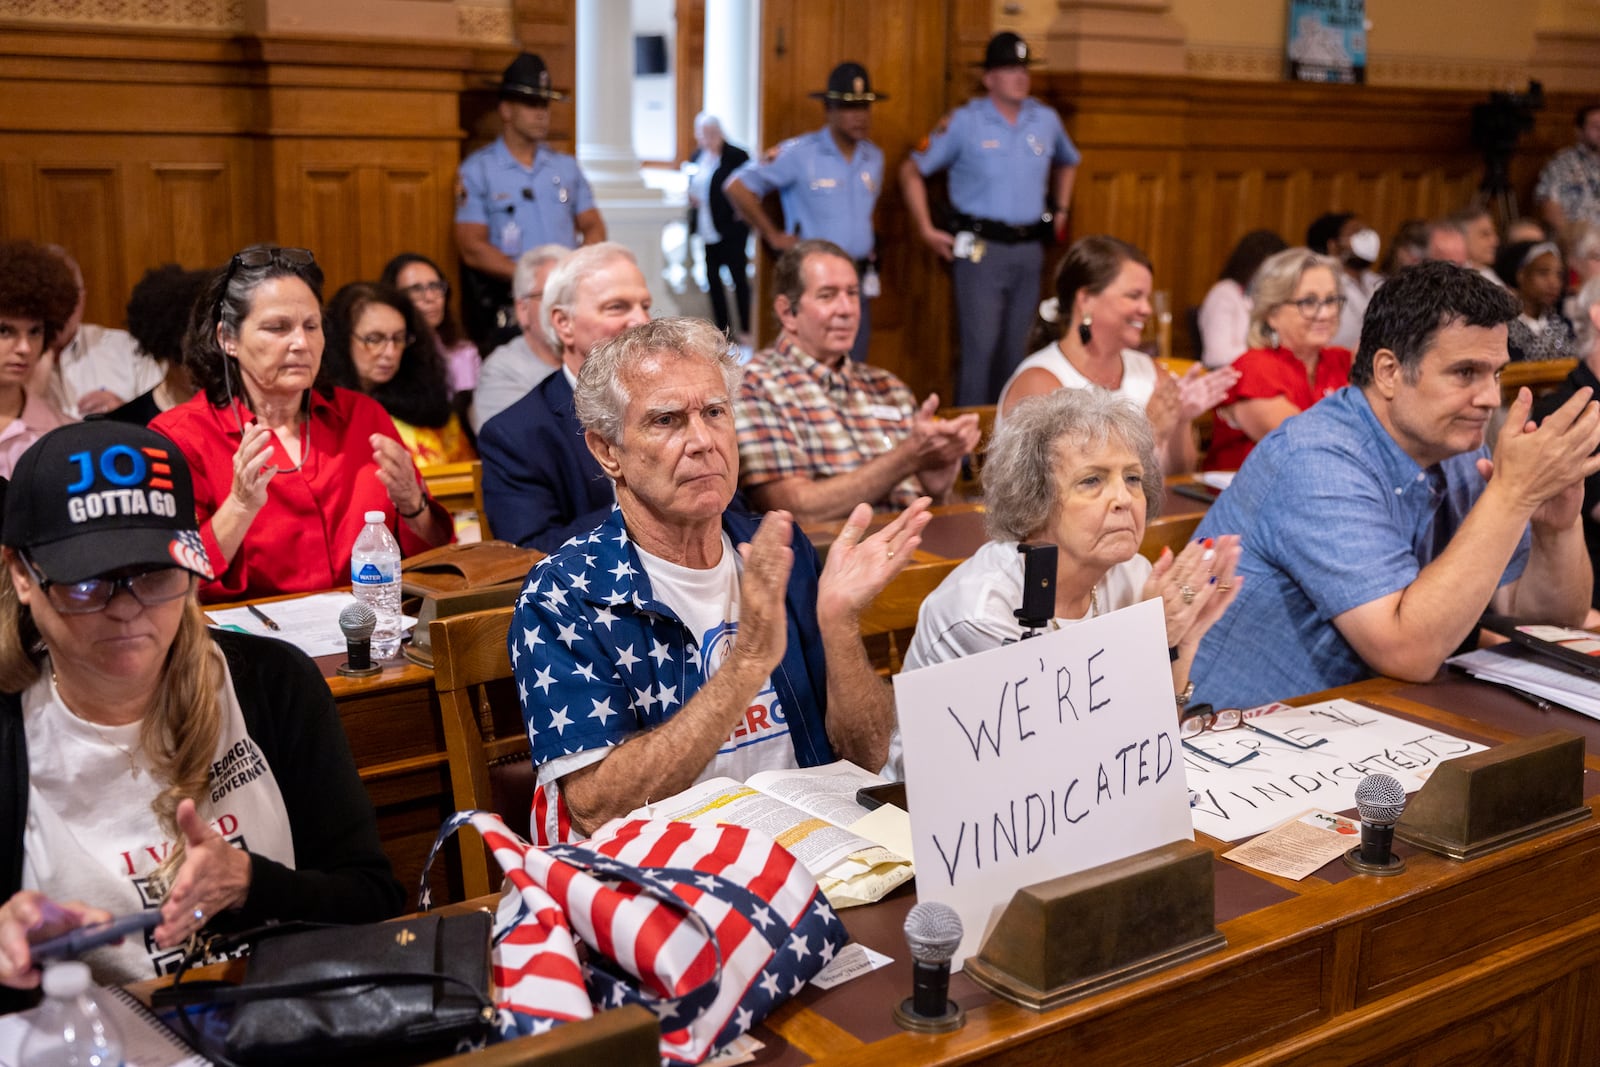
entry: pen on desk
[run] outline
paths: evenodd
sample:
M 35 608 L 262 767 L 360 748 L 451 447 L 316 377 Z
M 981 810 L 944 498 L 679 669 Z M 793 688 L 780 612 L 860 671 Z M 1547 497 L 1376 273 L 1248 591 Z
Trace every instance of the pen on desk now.
M 1554 705 L 1545 699 L 1525 690 L 1513 686 L 1503 685 L 1504 688 L 1542 711 L 1548 711 L 1553 710 Z
M 275 632 L 281 631 L 281 627 L 272 619 L 268 616 L 256 606 L 247 604 L 246 607 L 249 612 L 271 630 Z

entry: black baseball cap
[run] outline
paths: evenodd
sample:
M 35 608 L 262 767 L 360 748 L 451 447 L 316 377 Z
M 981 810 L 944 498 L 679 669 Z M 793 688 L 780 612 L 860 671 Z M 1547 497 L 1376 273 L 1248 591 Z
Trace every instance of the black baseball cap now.
M 839 104 L 868 104 L 889 98 L 887 94 L 875 92 L 871 87 L 870 78 L 865 67 L 856 62 L 846 62 L 835 67 L 828 77 L 826 90 L 809 94 L 811 98 Z
M 503 73 L 499 89 L 500 99 L 532 103 L 547 103 L 553 100 L 564 100 L 568 92 L 552 88 L 550 75 L 547 66 L 539 55 L 523 52 L 516 57 Z
M 180 449 L 169 439 L 140 425 L 100 419 L 58 427 L 41 437 L 19 457 L 4 497 L 4 518 L 0 544 L 23 551 L 51 582 L 74 583 L 131 566 L 180 567 L 209 580 L 214 574 L 198 530 L 190 469 Z
M 1018 34 L 1006 30 L 993 36 L 988 43 L 982 65 L 985 71 L 1014 66 L 1028 66 L 1036 63 L 1027 44 Z

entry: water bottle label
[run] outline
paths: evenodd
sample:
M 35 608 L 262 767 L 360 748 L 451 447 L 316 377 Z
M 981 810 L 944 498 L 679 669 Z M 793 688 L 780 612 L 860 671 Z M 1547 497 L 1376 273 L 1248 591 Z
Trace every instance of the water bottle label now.
M 358 565 L 352 572 L 352 581 L 356 584 L 371 585 L 384 584 L 394 579 L 388 574 L 374 562 L 369 561 Z

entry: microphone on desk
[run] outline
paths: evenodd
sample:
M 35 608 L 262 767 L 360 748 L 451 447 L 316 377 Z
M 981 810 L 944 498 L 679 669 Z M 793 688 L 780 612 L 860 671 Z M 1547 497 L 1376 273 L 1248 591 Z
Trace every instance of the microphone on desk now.
M 364 677 L 381 673 L 381 668 L 372 664 L 370 638 L 376 624 L 376 614 L 370 606 L 357 602 L 349 605 L 341 611 L 338 622 L 347 644 L 347 661 L 336 669 L 338 673 L 345 676 Z
M 912 907 L 906 918 L 904 929 L 909 949 L 913 958 L 913 996 L 903 1001 L 892 1010 L 895 1021 L 901 1028 L 924 1033 L 938 1033 L 956 1030 L 965 1023 L 964 1010 L 948 998 L 951 959 L 960 943 L 963 929 L 959 915 L 949 905 L 933 902 L 921 902 Z
M 1405 869 L 1405 860 L 1392 854 L 1394 828 L 1405 807 L 1407 795 L 1397 779 L 1388 774 L 1376 773 L 1362 779 L 1355 791 L 1356 806 L 1361 822 L 1361 844 L 1345 854 L 1346 865 L 1361 873 L 1380 875 L 1398 874 Z

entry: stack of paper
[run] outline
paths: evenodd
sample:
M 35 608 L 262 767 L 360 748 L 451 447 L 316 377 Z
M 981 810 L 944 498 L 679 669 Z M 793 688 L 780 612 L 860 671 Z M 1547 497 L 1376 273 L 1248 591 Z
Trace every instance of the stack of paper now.
M 1479 650 L 1452 658 L 1448 662 L 1482 680 L 1502 685 L 1558 704 L 1600 720 L 1600 683 L 1593 678 L 1555 666 L 1550 660 L 1519 652 L 1514 647 L 1505 646 Z

